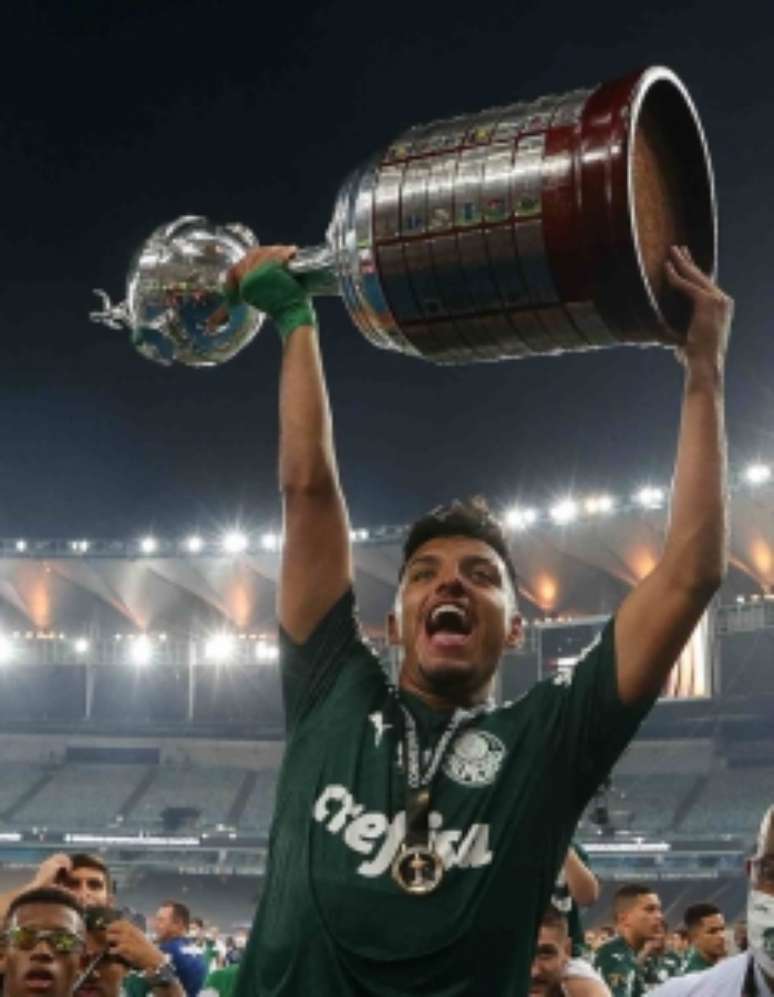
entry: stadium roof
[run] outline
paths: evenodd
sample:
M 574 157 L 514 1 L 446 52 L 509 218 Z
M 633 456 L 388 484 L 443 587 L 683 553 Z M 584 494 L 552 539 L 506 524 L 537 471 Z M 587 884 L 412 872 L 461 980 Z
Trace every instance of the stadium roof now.
M 229 552 L 223 551 L 223 538 L 198 542 L 153 540 L 111 541 L 9 539 L 0 542 L 0 626 L 11 630 L 112 632 L 161 629 L 181 634 L 225 626 L 244 631 L 266 631 L 273 628 L 279 539 L 275 534 L 259 533 L 228 537 Z M 629 588 L 646 575 L 656 562 L 666 524 L 664 501 L 653 492 L 649 500 L 611 508 L 589 506 L 583 498 L 531 516 L 529 509 L 508 512 L 510 544 L 520 577 L 523 608 L 527 616 L 561 615 L 580 616 L 608 613 L 616 607 Z M 732 504 L 731 568 L 721 596 L 727 604 L 742 596 L 774 594 L 774 483 L 766 482 L 755 487 L 735 486 Z M 400 560 L 404 529 L 398 526 L 353 531 L 357 590 L 361 619 L 368 628 L 380 629 L 391 603 Z

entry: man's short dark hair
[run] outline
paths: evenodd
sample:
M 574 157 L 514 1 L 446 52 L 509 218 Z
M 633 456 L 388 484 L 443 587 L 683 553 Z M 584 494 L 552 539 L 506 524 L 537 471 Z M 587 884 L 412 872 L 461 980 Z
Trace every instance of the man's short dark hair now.
M 21 907 L 36 904 L 47 904 L 65 906 L 73 910 L 83 919 L 84 915 L 83 909 L 74 896 L 66 890 L 53 887 L 43 887 L 25 891 L 14 898 L 7 909 L 6 920 L 10 921 L 14 913 Z
M 478 496 L 462 502 L 456 499 L 446 506 L 438 506 L 414 522 L 411 526 L 403 548 L 403 561 L 398 575 L 401 579 L 408 562 L 418 548 L 434 537 L 465 536 L 482 541 L 490 546 L 503 560 L 515 594 L 518 590 L 518 578 L 501 524 L 493 515 L 485 499 Z
M 720 909 L 714 904 L 707 902 L 703 902 L 692 905 L 686 909 L 683 920 L 688 932 L 692 932 L 701 925 L 701 921 L 705 918 L 721 914 Z
M 635 904 L 639 897 L 650 894 L 655 892 L 651 886 L 643 883 L 629 883 L 619 888 L 614 895 L 613 900 L 613 913 L 616 918 L 631 909 Z
M 171 908 L 173 919 L 182 924 L 185 930 L 189 930 L 191 922 L 190 911 L 188 907 L 181 902 L 173 900 L 167 900 L 162 902 L 160 906 Z
M 560 932 L 562 937 L 566 938 L 569 932 L 568 923 L 566 916 L 552 905 L 549 905 L 544 912 L 540 923 L 540 927 L 554 929 Z

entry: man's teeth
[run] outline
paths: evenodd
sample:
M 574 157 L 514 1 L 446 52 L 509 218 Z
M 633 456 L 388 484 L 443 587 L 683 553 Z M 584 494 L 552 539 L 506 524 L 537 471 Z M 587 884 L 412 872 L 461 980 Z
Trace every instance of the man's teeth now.
M 438 619 L 441 614 L 450 613 L 457 615 L 460 620 L 464 623 L 466 620 L 466 614 L 462 608 L 453 604 L 440 604 L 431 612 L 431 619 L 434 623 Z

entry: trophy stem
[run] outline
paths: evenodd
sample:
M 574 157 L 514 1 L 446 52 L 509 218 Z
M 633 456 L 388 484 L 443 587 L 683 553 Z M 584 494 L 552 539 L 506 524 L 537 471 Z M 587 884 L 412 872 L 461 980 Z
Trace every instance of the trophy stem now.
M 300 280 L 308 294 L 316 296 L 340 296 L 339 282 L 336 273 L 334 253 L 327 244 L 321 244 L 316 246 L 300 248 L 288 265 L 288 269 Z

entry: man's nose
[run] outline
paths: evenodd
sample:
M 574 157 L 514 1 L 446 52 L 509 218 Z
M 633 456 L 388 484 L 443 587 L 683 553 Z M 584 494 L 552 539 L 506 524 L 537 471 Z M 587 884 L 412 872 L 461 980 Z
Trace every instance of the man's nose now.
M 51 939 L 45 938 L 39 938 L 36 942 L 30 954 L 30 958 L 38 962 L 53 962 L 54 958 L 54 951 Z
M 463 581 L 458 569 L 454 568 L 447 568 L 441 575 L 438 580 L 437 589 L 439 592 L 458 595 L 464 593 L 465 589 Z

